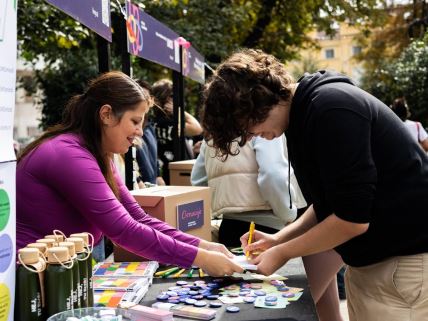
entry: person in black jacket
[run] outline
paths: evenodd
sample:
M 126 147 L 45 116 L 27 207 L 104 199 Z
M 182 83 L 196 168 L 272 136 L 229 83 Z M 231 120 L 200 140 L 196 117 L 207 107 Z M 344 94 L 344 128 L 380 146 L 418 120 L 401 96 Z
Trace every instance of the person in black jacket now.
M 159 108 L 154 109 L 153 125 L 155 130 L 158 146 L 158 159 L 161 165 L 161 174 L 167 186 L 170 184 L 169 163 L 174 161 L 183 160 L 178 158 L 178 155 L 174 155 L 174 150 L 173 129 L 174 125 L 173 116 L 173 89 L 172 82 L 167 79 L 161 79 L 153 84 L 152 89 L 152 94 L 156 104 Z M 185 118 L 184 136 L 189 137 L 197 136 L 202 133 L 202 129 L 197 119 L 187 112 L 184 112 Z M 193 158 L 192 147 L 187 139 L 186 140 L 184 160 Z
M 313 74 L 306 74 L 296 83 L 278 60 L 262 51 L 247 49 L 234 54 L 219 66 L 204 90 L 204 106 L 201 119 L 207 141 L 211 138 L 220 155 L 232 155 L 238 151 L 231 149 L 231 141 L 238 140 L 242 146 L 252 135 L 272 139 L 286 132 L 290 160 L 303 193 L 310 206 L 300 218 L 274 235 L 255 232 L 255 241 L 248 246 L 248 233 L 240 238 L 246 251 L 265 250 L 252 261 L 263 275 L 273 273 L 291 258 L 308 255 L 334 248 L 348 266 L 345 277 L 350 321 L 398 320 L 428 320 L 428 314 L 428 196 L 428 157 L 411 136 L 400 119 L 383 103 L 358 87 L 347 77 L 332 71 L 319 71 Z

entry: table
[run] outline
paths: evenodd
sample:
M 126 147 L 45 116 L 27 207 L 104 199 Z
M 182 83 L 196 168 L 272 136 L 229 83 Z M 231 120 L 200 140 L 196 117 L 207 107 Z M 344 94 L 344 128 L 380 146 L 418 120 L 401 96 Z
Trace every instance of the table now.
M 266 321 L 318 321 L 314 304 L 309 291 L 306 275 L 302 274 L 298 275 L 288 275 L 288 280 L 284 281 L 288 286 L 295 287 L 304 288 L 303 294 L 299 300 L 295 302 L 291 302 L 285 309 L 274 309 L 256 308 L 251 304 L 238 304 L 240 311 L 239 313 L 228 313 L 225 309 L 226 304 L 217 309 L 217 314 L 214 320 L 231 321 L 238 321 L 242 320 L 251 321 L 261 320 Z M 150 306 L 156 302 L 156 297 L 160 292 L 168 289 L 168 287 L 175 285 L 176 281 L 182 279 L 188 281 L 190 280 L 186 278 L 169 278 L 165 279 L 159 278 L 153 278 L 153 284 L 140 304 Z M 192 320 L 186 318 L 174 317 L 174 320 Z M 202 278 L 208 283 L 212 278 L 209 277 Z M 196 280 L 201 278 L 192 278 Z

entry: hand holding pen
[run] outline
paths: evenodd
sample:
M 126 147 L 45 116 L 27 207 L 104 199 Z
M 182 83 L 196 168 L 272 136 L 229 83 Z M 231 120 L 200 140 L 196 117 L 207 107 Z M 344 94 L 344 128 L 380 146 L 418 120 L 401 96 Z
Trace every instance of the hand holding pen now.
M 269 234 L 261 232 L 257 230 L 254 230 L 251 237 L 251 242 L 250 239 L 250 232 L 245 233 L 240 239 L 242 248 L 245 252 L 250 254 L 254 256 L 258 252 L 262 252 L 278 244 L 278 241 L 275 234 Z

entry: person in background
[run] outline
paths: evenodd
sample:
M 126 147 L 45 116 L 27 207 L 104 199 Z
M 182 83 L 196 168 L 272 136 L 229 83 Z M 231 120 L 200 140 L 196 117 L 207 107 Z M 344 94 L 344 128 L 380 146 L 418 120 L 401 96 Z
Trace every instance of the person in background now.
M 150 111 L 149 111 L 144 120 L 142 142 L 141 146 L 137 146 L 136 158 L 139 168 L 140 175 L 137 180 L 144 183 L 148 182 L 149 183 L 159 185 L 165 185 L 165 181 L 160 174 L 160 168 L 158 158 L 158 150 L 155 129 L 151 120 L 152 109 L 154 105 L 154 99 L 151 93 L 151 86 L 146 82 L 139 79 L 138 83 L 147 93 L 150 97 L 149 106 Z
M 154 96 L 155 102 L 161 109 L 154 109 L 154 115 L 153 124 L 155 128 L 156 137 L 158 142 L 158 158 L 161 162 L 161 166 L 162 176 L 166 184 L 170 185 L 168 162 L 177 161 L 177 155 L 174 155 L 173 128 L 173 93 L 172 82 L 167 79 L 162 79 L 153 84 L 152 91 L 152 95 Z M 202 129 L 198 121 L 193 116 L 186 112 L 185 113 L 185 125 L 184 132 L 185 136 L 190 137 L 196 136 L 202 134 Z M 186 143 L 185 151 L 186 151 L 185 159 L 192 159 L 193 157 L 192 148 Z
M 228 247 L 240 247 L 240 236 L 248 231 L 249 223 L 254 221 L 259 230 L 269 233 L 275 233 L 289 223 L 295 220 L 298 208 L 302 208 L 306 205 L 292 170 L 290 176 L 292 204 L 289 193 L 284 193 L 288 188 L 289 181 L 288 176 L 288 164 L 285 135 L 270 141 L 257 137 L 251 139 L 241 148 L 239 154 L 224 160 L 215 156 L 216 151 L 203 141 L 201 151 L 192 169 L 191 178 L 192 185 L 201 186 L 209 186 L 212 191 L 212 198 L 211 205 L 213 218 L 223 217 L 219 230 L 219 242 Z
M 19 154 L 20 150 L 20 144 L 17 140 L 13 140 L 13 146 L 15 154 L 16 157 Z
M 428 319 L 428 253 L 427 215 L 428 201 L 428 156 L 416 143 L 390 108 L 368 93 L 359 88 L 347 77 L 336 72 L 322 70 L 312 74 L 306 74 L 296 83 L 285 69 L 284 65 L 272 56 L 259 50 L 245 49 L 233 54 L 219 65 L 204 90 L 204 104 L 201 120 L 206 140 L 210 140 L 221 156 L 237 154 L 231 147 L 236 139 L 242 147 L 253 135 L 271 139 L 286 134 L 290 162 L 309 207 L 301 217 L 274 235 L 255 231 L 253 243 L 248 244 L 248 232 L 240 238 L 245 251 L 264 251 L 251 260 L 262 274 L 269 275 L 292 258 L 309 255 L 335 249 L 347 265 L 345 276 L 347 302 L 350 321 L 420 321 Z M 329 320 L 321 316 L 319 320 Z
M 93 80 L 83 94 L 72 97 L 66 107 L 62 123 L 50 128 L 40 137 L 24 149 L 18 160 L 16 176 L 17 198 L 16 246 L 17 250 L 53 231 L 58 228 L 67 235 L 79 232 L 88 232 L 94 235 L 95 244 L 99 243 L 103 235 L 126 249 L 146 258 L 183 267 L 198 266 L 214 276 L 229 275 L 235 272 L 242 272 L 242 268 L 231 260 L 232 255 L 223 245 L 206 241 L 184 233 L 145 213 L 130 193 L 120 178 L 112 161 L 112 154 L 124 154 L 133 143 L 134 139 L 142 135 L 142 125 L 149 106 L 150 97 L 133 79 L 120 72 L 108 72 Z
M 418 142 L 425 151 L 428 152 L 428 135 L 423 127 L 420 122 L 413 121 L 408 119 L 411 115 L 411 114 L 406 101 L 404 98 L 398 98 L 393 101 L 390 107 L 399 118 L 403 121 L 405 126 L 409 132 L 416 142 Z

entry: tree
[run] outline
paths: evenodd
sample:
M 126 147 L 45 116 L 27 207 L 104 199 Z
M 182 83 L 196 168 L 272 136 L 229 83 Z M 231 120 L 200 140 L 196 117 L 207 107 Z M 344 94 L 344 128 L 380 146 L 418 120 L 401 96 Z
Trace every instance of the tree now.
M 367 90 L 387 104 L 390 104 L 395 98 L 404 96 L 408 103 L 414 119 L 422 120 L 427 125 L 428 115 L 428 31 L 424 38 L 415 40 L 402 52 L 398 58 L 388 60 L 388 63 L 384 62 L 374 71 L 376 77 L 372 77 L 372 82 L 366 82 Z
M 298 55 L 299 48 L 312 45 L 305 33 L 316 25 L 328 34 L 333 32 L 332 21 L 342 21 L 346 18 L 356 23 L 361 23 L 369 19 L 376 20 L 375 0 L 307 0 L 303 1 L 257 0 L 208 0 L 204 1 L 194 0 L 158 0 L 156 1 L 133 1 L 145 7 L 145 11 L 191 42 L 198 51 L 205 56 L 209 64 L 217 64 L 233 51 L 243 46 L 259 48 L 275 55 L 283 61 L 290 60 Z M 19 49 L 23 58 L 32 63 L 41 57 L 47 67 L 41 72 L 37 73 L 36 81 L 45 89 L 43 103 L 53 102 L 57 109 L 61 109 L 61 102 L 66 100 L 74 89 L 82 88 L 86 82 L 84 71 L 93 69 L 96 64 L 95 38 L 93 33 L 70 17 L 40 0 L 19 0 L 18 5 L 18 31 Z M 138 58 L 132 58 L 135 75 L 151 82 L 169 75 L 166 69 Z M 43 111 L 42 127 L 46 127 L 58 121 L 60 110 L 53 112 L 52 107 L 45 107 Z M 73 79 L 77 84 L 68 84 L 72 90 L 59 86 L 58 80 L 67 71 L 71 76 L 73 68 L 76 68 Z M 113 42 L 112 47 L 113 57 L 117 57 L 117 27 L 113 22 Z M 120 16 L 120 9 L 113 0 L 111 4 L 113 12 Z M 197 92 L 198 84 L 189 85 L 191 92 Z M 113 68 L 120 69 L 117 58 L 113 63 Z
M 409 76 L 401 71 L 406 70 L 412 71 L 416 64 L 423 69 L 417 71 L 419 75 L 425 68 L 419 61 L 411 61 L 417 55 L 414 47 L 418 41 L 408 47 L 411 41 L 410 35 L 416 36 L 420 34 L 420 24 L 413 23 L 423 21 L 426 19 L 425 1 L 416 0 L 411 3 L 397 6 L 392 5 L 386 9 L 386 14 L 379 23 L 369 25 L 372 30 L 367 29 L 359 39 L 361 46 L 366 49 L 358 57 L 362 63 L 365 71 L 362 80 L 362 87 L 387 104 L 389 104 L 396 98 L 403 95 L 408 96 L 410 108 L 415 109 L 414 115 L 424 114 L 422 105 L 420 99 L 413 99 L 414 94 L 423 89 L 414 87 L 421 84 L 418 80 L 409 82 Z M 414 90 L 406 91 L 411 82 Z M 414 104 L 410 103 L 412 100 Z
M 412 112 L 412 116 L 416 119 L 424 120 L 425 125 L 427 123 L 428 113 L 428 32 L 426 32 L 424 38 L 415 40 L 403 52 L 397 60 L 392 64 L 390 69 L 392 78 L 396 84 L 397 92 L 396 91 L 397 96 L 404 96 L 406 99 Z

